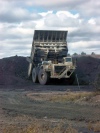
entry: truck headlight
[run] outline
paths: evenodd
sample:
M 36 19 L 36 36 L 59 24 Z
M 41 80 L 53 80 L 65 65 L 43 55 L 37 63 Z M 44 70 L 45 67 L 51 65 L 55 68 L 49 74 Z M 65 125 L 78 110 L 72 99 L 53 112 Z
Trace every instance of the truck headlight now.
M 51 69 L 51 66 L 49 64 L 48 69 Z

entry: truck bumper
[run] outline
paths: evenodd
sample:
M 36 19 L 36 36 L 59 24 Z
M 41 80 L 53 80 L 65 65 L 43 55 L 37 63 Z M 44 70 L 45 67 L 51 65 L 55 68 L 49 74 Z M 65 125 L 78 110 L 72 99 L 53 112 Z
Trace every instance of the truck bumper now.
M 64 78 L 70 78 L 71 76 L 75 71 L 75 69 L 68 69 L 64 71 L 60 74 L 56 73 L 55 72 L 52 76 L 51 74 L 51 78 L 55 78 L 59 79 Z

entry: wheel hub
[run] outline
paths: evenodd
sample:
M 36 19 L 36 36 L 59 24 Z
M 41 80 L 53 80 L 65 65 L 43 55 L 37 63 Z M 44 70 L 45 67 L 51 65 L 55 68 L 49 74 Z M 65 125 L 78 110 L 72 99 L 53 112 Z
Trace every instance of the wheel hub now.
M 41 75 L 41 78 L 43 81 L 45 76 L 43 72 Z

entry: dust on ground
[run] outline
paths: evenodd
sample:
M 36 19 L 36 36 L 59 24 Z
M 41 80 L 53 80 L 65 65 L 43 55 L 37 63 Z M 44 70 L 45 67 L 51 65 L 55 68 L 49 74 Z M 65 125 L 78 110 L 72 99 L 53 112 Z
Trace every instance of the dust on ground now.
M 54 124 L 56 127 L 59 123 L 63 123 L 61 127 L 67 127 L 70 125 L 78 131 L 81 132 L 93 133 L 95 129 L 95 131 L 100 131 L 100 127 L 99 130 L 97 126 L 100 122 L 100 94 L 99 92 L 89 91 L 84 91 L 88 89 L 83 86 L 82 86 L 80 91 L 77 86 L 49 86 L 33 85 L 33 90 L 31 85 L 31 87 L 30 87 L 14 89 L 12 85 L 12 88 L 6 89 L 1 88 L 0 91 L 0 130 L 3 130 L 2 131 L 7 127 L 15 125 L 17 127 L 19 127 L 24 129 L 28 126 L 26 125 L 31 125 L 36 122 L 37 123 L 41 122 L 39 123 L 46 125 L 46 123 L 50 124 L 51 128 Z

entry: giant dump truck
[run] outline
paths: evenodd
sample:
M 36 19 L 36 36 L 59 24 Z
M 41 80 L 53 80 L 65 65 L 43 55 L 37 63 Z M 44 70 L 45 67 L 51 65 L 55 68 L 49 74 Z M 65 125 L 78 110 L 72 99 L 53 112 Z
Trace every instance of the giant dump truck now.
M 38 83 L 45 85 L 43 84 L 48 84 L 50 81 L 50 79 L 60 79 L 64 80 L 70 84 L 71 84 L 75 81 L 74 80 L 75 64 L 73 63 L 72 58 L 67 56 L 68 51 L 67 42 L 67 31 L 60 31 L 42 30 L 35 30 L 34 33 L 32 45 L 31 53 L 30 57 L 27 58 L 28 63 L 29 61 L 28 74 L 28 78 L 32 78 L 33 82 L 36 83 L 40 82 Z

